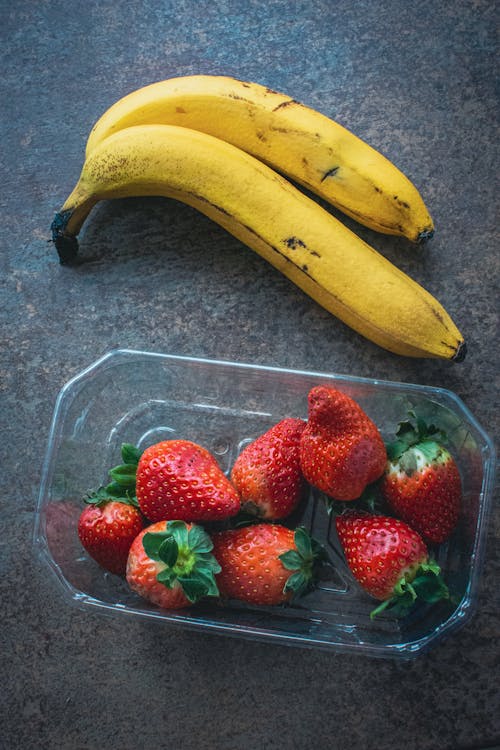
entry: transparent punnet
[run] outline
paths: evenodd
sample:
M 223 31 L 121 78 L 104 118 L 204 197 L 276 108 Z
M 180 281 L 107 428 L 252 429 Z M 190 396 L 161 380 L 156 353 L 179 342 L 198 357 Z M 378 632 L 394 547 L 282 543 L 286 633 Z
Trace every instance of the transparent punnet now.
M 69 602 L 113 614 L 153 619 L 180 626 L 215 633 L 376 656 L 411 657 L 424 651 L 467 621 L 476 609 L 478 581 L 483 558 L 488 514 L 494 485 L 495 454 L 491 441 L 457 395 L 444 389 L 324 373 L 300 371 L 118 349 L 104 356 L 63 386 L 56 403 L 43 470 L 36 517 L 34 541 L 41 556 L 58 579 Z M 154 607 L 129 590 L 125 580 L 105 572 L 84 552 L 77 535 L 77 522 L 86 492 L 107 480 L 109 468 L 120 462 L 120 446 L 125 442 L 144 448 L 158 441 L 174 437 L 193 440 L 212 452 L 227 475 L 240 449 L 285 416 L 307 417 L 307 394 L 311 387 L 320 383 L 331 384 L 352 396 L 378 425 L 385 440 L 392 437 L 396 426 L 413 408 L 445 430 L 463 480 L 463 510 L 458 529 L 435 553 L 451 593 L 451 600 L 415 608 L 406 618 L 397 619 L 388 611 L 373 621 L 368 617 L 375 603 L 354 581 L 341 555 L 334 523 L 318 493 L 313 488 L 288 523 L 306 526 L 326 548 L 331 563 L 323 567 L 318 587 L 292 605 L 276 607 L 253 607 L 239 603 L 200 603 L 186 610 L 168 611 Z

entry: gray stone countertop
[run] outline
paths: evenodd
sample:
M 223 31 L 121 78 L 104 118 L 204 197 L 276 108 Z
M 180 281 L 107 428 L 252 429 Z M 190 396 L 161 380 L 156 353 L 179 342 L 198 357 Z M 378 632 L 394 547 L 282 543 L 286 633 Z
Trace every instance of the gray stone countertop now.
M 41 472 L 56 395 L 68 380 L 111 349 L 126 348 L 424 384 L 454 390 L 493 439 L 498 442 L 498 250 L 496 45 L 494 4 L 483 0 L 442 3 L 303 1 L 103 1 L 21 0 L 3 7 L 0 32 L 2 173 L 0 377 L 3 481 L 0 589 L 2 593 L 0 743 L 4 749 L 89 750 L 147 747 L 210 750 L 245 750 L 254 748 L 364 750 L 472 750 L 500 744 L 498 591 L 500 516 L 496 503 L 490 518 L 476 615 L 461 629 L 412 662 L 401 662 L 209 635 L 72 607 L 33 551 L 32 538 Z M 401 358 L 376 347 L 340 323 L 259 257 L 193 209 L 157 198 L 120 200 L 99 204 L 81 236 L 82 265 L 61 266 L 49 237 L 50 222 L 78 178 L 87 134 L 100 114 L 120 96 L 155 80 L 193 73 L 228 74 L 280 90 L 341 122 L 388 156 L 418 185 L 436 221 L 436 236 L 422 248 L 346 223 L 436 296 L 453 317 L 468 341 L 468 356 L 461 364 Z

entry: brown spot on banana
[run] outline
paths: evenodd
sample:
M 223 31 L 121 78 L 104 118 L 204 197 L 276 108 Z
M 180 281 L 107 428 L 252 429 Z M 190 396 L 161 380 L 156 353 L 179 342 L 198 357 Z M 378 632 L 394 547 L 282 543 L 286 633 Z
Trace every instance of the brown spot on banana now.
M 321 179 L 321 182 L 330 177 L 335 177 L 339 169 L 338 165 L 328 170 L 324 173 Z
M 269 124 L 269 130 L 278 133 L 297 135 L 302 137 L 306 137 L 307 140 L 311 140 L 311 137 L 313 140 L 320 141 L 322 136 L 318 133 L 311 134 L 305 131 L 297 128 L 293 128 L 283 127 L 275 125 Z
M 297 237 L 293 236 L 282 240 L 284 245 L 290 249 L 295 250 L 298 248 L 302 248 L 308 251 L 310 255 L 320 258 L 321 254 L 317 250 L 311 249 L 307 246 L 305 242 Z
M 392 197 L 395 199 L 394 200 L 398 203 L 398 205 L 407 209 L 410 209 L 410 205 L 406 202 L 400 199 L 399 199 L 397 195 L 396 195 Z
M 282 102 L 275 107 L 274 107 L 272 111 L 275 112 L 282 108 L 284 108 L 294 104 L 301 106 L 300 102 L 294 99 L 289 99 Z
M 305 248 L 307 247 L 304 241 L 299 238 L 293 236 L 283 240 L 283 243 L 289 248 L 294 250 L 298 248 L 299 247 Z
M 228 98 L 231 99 L 238 101 L 242 101 L 255 107 L 255 103 L 251 100 L 234 92 L 229 92 L 227 95 Z
M 288 263 L 293 265 L 318 286 L 318 283 L 316 279 L 308 273 L 308 268 L 307 264 L 298 265 L 289 254 L 284 252 L 274 245 L 272 245 L 254 229 L 246 224 L 242 224 L 241 227 L 254 236 Z M 321 257 L 317 251 L 310 251 L 313 256 Z M 299 242 L 302 247 L 307 247 L 300 239 Z M 283 242 L 289 247 L 286 241 Z M 289 238 L 295 240 L 298 238 Z

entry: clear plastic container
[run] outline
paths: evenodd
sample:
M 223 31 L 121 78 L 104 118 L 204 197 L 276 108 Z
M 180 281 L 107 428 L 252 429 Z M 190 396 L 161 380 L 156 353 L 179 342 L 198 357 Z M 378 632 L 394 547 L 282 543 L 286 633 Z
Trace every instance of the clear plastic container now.
M 40 488 L 34 542 L 42 559 L 55 575 L 68 602 L 112 615 L 159 620 L 169 625 L 234 636 L 383 657 L 410 657 L 422 652 L 465 623 L 475 611 L 479 578 L 484 551 L 486 524 L 494 486 L 495 457 L 492 442 L 456 394 L 443 389 L 323 373 L 298 371 L 117 349 L 105 356 L 65 384 L 57 399 Z M 308 389 L 320 383 L 331 384 L 354 397 L 376 423 L 386 439 L 392 437 L 395 426 L 414 408 L 445 429 L 463 478 L 463 510 L 458 529 L 435 553 L 453 597 L 451 602 L 419 606 L 404 619 L 397 619 L 387 611 L 373 621 L 368 616 L 375 603 L 354 581 L 342 557 L 334 525 L 320 497 L 313 489 L 289 523 L 305 525 L 327 550 L 331 563 L 323 568 L 319 587 L 292 605 L 275 607 L 252 607 L 236 602 L 224 607 L 217 602 L 200 603 L 187 610 L 168 611 L 157 608 L 133 593 L 122 578 L 105 573 L 84 551 L 77 537 L 77 522 L 86 492 L 107 480 L 109 468 L 120 462 L 120 446 L 125 441 L 143 448 L 158 441 L 175 437 L 192 440 L 211 450 L 227 474 L 240 448 L 287 415 L 306 418 Z

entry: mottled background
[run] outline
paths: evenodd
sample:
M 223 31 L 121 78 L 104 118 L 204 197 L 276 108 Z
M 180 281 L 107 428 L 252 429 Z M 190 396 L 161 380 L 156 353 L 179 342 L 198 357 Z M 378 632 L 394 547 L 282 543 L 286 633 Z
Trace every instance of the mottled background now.
M 498 290 L 497 175 L 498 107 L 495 3 L 482 0 L 408 3 L 401 0 L 370 2 L 246 0 L 160 2 L 7 0 L 0 1 L 1 139 L 1 314 L 0 375 L 3 484 L 0 588 L 2 607 L 0 679 L 0 747 L 7 749 L 87 750 L 146 747 L 210 750 L 237 750 L 259 748 L 365 750 L 468 750 L 491 747 L 499 740 L 498 505 L 491 515 L 477 616 L 460 631 L 413 663 L 398 663 L 192 633 L 70 608 L 45 568 L 40 569 L 31 543 L 40 474 L 55 398 L 65 382 L 105 352 L 121 347 L 357 375 L 447 387 L 457 393 L 496 442 L 498 438 Z M 78 178 L 87 134 L 95 120 L 114 100 L 140 86 L 169 76 L 197 73 L 232 74 L 285 92 L 341 122 L 390 157 L 420 188 L 437 224 L 435 239 L 423 248 L 357 228 L 362 236 L 432 292 L 452 315 L 468 340 L 468 358 L 461 365 L 406 360 L 380 350 L 337 321 L 251 251 L 189 208 L 159 199 L 119 201 L 98 206 L 82 235 L 81 252 L 87 262 L 76 268 L 61 266 L 48 239 L 50 221 Z

